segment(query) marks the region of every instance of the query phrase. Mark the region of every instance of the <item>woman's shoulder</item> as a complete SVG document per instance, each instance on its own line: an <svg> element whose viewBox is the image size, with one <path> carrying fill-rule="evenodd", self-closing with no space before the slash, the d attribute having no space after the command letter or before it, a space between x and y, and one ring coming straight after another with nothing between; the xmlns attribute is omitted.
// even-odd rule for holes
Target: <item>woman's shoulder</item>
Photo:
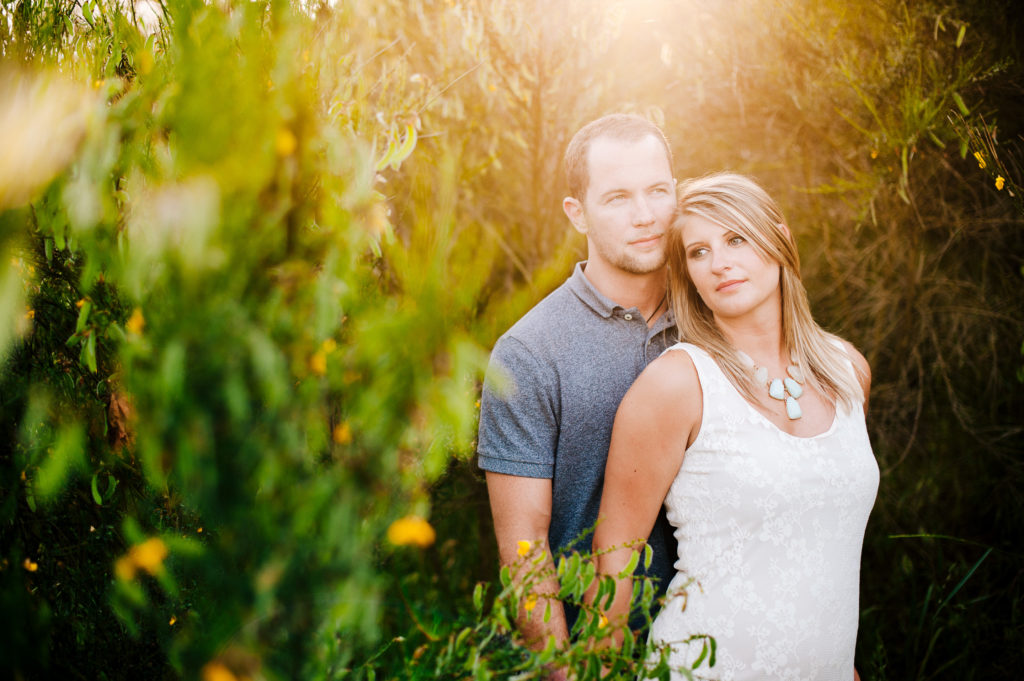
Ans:
<svg viewBox="0 0 1024 681"><path fill-rule="evenodd" d="M656 404L663 404L667 400L675 400L692 394L695 387L699 387L699 379L694 360L689 351L697 347L688 344L680 343L671 347L650 363L641 373L629 391L637 397L652 401Z"/></svg>

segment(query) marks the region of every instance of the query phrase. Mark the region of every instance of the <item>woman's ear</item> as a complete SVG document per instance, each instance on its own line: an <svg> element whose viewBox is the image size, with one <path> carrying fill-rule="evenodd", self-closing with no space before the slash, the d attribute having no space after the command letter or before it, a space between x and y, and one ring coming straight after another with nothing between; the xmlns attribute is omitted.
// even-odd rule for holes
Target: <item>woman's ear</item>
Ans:
<svg viewBox="0 0 1024 681"><path fill-rule="evenodd" d="M573 197L565 197L563 200L563 209L575 229L580 233L586 235L588 230L584 213L583 208L579 200Z"/></svg>

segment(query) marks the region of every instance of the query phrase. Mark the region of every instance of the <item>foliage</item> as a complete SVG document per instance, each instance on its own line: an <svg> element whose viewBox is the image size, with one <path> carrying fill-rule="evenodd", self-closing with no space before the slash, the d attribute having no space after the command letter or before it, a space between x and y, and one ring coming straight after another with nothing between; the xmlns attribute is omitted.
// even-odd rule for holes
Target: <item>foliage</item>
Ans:
<svg viewBox="0 0 1024 681"><path fill-rule="evenodd" d="M561 216L560 156L571 133L589 119L615 109L646 113L663 125L676 152L677 177L730 168L755 175L780 199L802 249L805 280L817 318L861 347L873 366L870 432L884 477L865 546L858 670L867 679L1013 678L1022 660L1020 402L1022 205L1021 26L1008 2L886 2L579 0L561 2L352 0L338 4L169 2L9 0L0 9L0 135L0 504L0 597L5 615L0 665L24 676L302 678L537 675L548 661L576 662L596 653L585 634L566 650L529 655L509 638L509 619L528 598L523 584L499 580L485 489L471 459L478 374L496 335L564 278L583 247ZM394 547L385 538L393 520L428 516L437 541L426 548Z"/></svg>

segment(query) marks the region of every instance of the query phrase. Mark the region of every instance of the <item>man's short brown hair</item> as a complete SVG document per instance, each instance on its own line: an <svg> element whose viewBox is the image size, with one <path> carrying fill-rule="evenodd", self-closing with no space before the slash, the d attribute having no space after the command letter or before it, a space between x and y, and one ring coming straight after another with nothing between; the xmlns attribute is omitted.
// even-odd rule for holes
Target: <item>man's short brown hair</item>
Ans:
<svg viewBox="0 0 1024 681"><path fill-rule="evenodd" d="M605 137L622 141L638 141L647 136L653 136L662 143L665 150L670 170L673 171L673 158L666 137L659 127L647 119L634 114L610 114L595 120L582 127L572 138L565 152L564 165L570 196L580 201L584 199L589 182L588 154L591 143L598 138Z"/></svg>

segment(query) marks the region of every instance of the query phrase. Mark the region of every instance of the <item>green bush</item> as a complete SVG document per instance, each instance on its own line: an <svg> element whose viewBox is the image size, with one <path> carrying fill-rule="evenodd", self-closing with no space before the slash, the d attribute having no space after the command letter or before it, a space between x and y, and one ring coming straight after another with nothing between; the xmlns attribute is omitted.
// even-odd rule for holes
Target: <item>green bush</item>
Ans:
<svg viewBox="0 0 1024 681"><path fill-rule="evenodd" d="M168 2L160 26L146 22L155 5L17 0L0 8L0 135L0 547L1 665L24 677L195 678L227 671L239 678L396 678L537 676L548 662L577 663L596 653L585 636L568 650L531 656L514 643L508 621L525 598L522 586L500 581L485 489L472 458L478 386L487 350L498 334L563 279L583 249L559 210L561 150L579 124L614 109L649 114L670 133L680 178L726 167L756 175L781 200L800 244L816 317L863 349L875 370L869 428L884 477L865 545L858 667L864 679L1013 678L1022 659L1020 531L1022 366L1020 26L1000 3L682 2L355 1L335 4ZM405 517L428 518L437 541L425 548L392 546L386 529ZM606 650L605 664L628 663Z"/></svg>

